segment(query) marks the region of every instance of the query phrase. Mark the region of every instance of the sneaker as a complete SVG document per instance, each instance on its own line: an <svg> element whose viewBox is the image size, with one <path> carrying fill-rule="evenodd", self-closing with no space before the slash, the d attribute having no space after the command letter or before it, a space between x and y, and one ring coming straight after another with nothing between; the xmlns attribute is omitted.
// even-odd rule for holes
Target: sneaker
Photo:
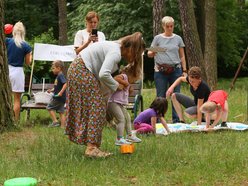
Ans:
<svg viewBox="0 0 248 186"><path fill-rule="evenodd" d="M123 138L118 139L120 140L116 139L115 144L116 145L118 146L123 145L125 144L130 145L131 143L127 141Z"/></svg>
<svg viewBox="0 0 248 186"><path fill-rule="evenodd" d="M214 122L214 120L210 120L210 127Z"/></svg>
<svg viewBox="0 0 248 186"><path fill-rule="evenodd" d="M134 135L129 136L129 134L126 138L127 141L135 143L140 143L142 140Z"/></svg>
<svg viewBox="0 0 248 186"><path fill-rule="evenodd" d="M59 122L53 122L49 125L47 126L51 128L54 127L59 127L60 126Z"/></svg>
<svg viewBox="0 0 248 186"><path fill-rule="evenodd" d="M226 122L222 122L221 125L221 127L228 127Z"/></svg>

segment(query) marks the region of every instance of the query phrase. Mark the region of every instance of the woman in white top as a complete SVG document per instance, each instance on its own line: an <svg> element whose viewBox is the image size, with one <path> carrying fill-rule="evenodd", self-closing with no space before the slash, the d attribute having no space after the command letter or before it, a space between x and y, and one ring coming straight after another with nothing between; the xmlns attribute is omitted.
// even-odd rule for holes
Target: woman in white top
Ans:
<svg viewBox="0 0 248 186"><path fill-rule="evenodd" d="M66 133L71 141L81 145L87 146L85 153L86 156L93 157L106 157L112 154L111 153L103 152L98 148L101 146L102 132L103 127L106 121L106 116L107 102L104 98L104 93L107 92L106 89L110 90L112 93L118 89L121 90L125 87L116 81L111 74L119 69L119 64L122 58L130 65L129 72L131 73L135 80L140 79L141 75L142 58L142 54L145 48L145 44L142 38L142 35L140 31L122 38L117 41L109 41L97 42L91 45L79 53L81 54L72 62L68 71L67 83L68 87L67 92L67 110Z"/></svg>
<svg viewBox="0 0 248 186"><path fill-rule="evenodd" d="M99 21L99 16L96 12L92 11L90 12L88 12L85 18L86 26L86 28L77 32L74 39L74 45L76 53L77 55L80 52L90 44L91 44L94 42L103 41L105 40L105 36L103 32L97 31L97 34L92 33L92 30L97 28Z"/></svg>

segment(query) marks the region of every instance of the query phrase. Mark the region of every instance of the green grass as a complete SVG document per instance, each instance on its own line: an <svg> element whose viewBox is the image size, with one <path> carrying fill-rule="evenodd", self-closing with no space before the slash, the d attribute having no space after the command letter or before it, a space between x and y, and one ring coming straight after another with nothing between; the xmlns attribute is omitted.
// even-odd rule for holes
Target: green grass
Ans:
<svg viewBox="0 0 248 186"><path fill-rule="evenodd" d="M172 134L168 136L140 136L143 142L135 145L136 149L134 154L128 155L124 155L120 153L119 148L114 145L116 132L113 128L105 127L103 135L103 143L102 148L114 153L114 156L107 159L88 159L83 156L85 147L71 143L64 134L63 129L57 128L46 128L50 121L48 113L44 110L31 110L31 120L25 124L24 119L25 113L22 113L22 121L19 131L6 132L0 135L0 186L6 180L11 178L28 176L38 179L39 185L56 186L113 185L226 185L247 185L248 181L248 160L247 156L248 152L247 144L248 138L247 132L235 132L229 131L210 133L190 133ZM235 89L229 94L229 104L230 110L229 121L246 122L247 106L247 93L246 86L248 78L236 82ZM146 109L155 97L155 89L144 89L143 93ZM220 88L228 91L229 85L228 80L220 80ZM166 115L167 120L171 120L171 108ZM183 86L181 91L188 94L187 86Z"/></svg>

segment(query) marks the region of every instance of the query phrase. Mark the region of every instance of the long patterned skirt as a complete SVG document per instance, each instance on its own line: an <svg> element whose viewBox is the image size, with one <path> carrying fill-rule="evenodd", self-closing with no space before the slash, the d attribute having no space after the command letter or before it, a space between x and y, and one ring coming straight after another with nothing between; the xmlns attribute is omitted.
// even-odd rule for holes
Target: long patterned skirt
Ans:
<svg viewBox="0 0 248 186"><path fill-rule="evenodd" d="M106 103L104 100L103 95L100 89L100 82L96 78L93 73L86 68L84 63L81 58L78 58L73 61L68 70L67 93L67 109L66 130L66 134L68 134L71 141L81 145L85 145L88 143L95 144L99 147L101 145L102 131L105 123L106 117Z"/></svg>

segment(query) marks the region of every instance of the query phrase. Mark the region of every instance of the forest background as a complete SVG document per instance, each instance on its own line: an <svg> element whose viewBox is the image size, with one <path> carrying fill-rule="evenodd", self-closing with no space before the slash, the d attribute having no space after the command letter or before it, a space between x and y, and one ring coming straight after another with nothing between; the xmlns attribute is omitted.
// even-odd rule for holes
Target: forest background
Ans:
<svg viewBox="0 0 248 186"><path fill-rule="evenodd" d="M153 14L153 5L154 1L150 0L135 0L131 1L121 0L100 0L96 1L92 0L60 0L56 1L44 0L36 0L35 3L31 0L5 0L5 23L9 23L13 24L18 21L22 21L26 27L27 33L27 41L32 45L36 42L41 43L60 44L59 17L60 3L65 4L66 20L64 32L66 32L66 37L63 44L73 45L73 40L76 32L81 29L85 29L85 24L84 19L87 12L93 10L99 13L100 17L100 21L99 30L105 33L107 40L115 40L123 36L139 31L143 33L147 46L150 46L154 35ZM226 78L233 77L235 73L247 47L248 35L248 8L244 0L222 0L216 2L216 32L217 44L216 48L217 52L217 67L218 77L224 77ZM169 15L175 19L175 32L183 37L179 8L179 1L175 0L165 0L163 3L162 16ZM34 73L38 79L44 78L51 79L52 75L50 71L50 65L42 65L36 65ZM153 81L153 59L144 58L144 81ZM242 67L239 76L247 76L248 72L247 60ZM195 7L196 21L200 10ZM31 71L27 67L25 71ZM161 25L160 21L158 24Z"/></svg>

